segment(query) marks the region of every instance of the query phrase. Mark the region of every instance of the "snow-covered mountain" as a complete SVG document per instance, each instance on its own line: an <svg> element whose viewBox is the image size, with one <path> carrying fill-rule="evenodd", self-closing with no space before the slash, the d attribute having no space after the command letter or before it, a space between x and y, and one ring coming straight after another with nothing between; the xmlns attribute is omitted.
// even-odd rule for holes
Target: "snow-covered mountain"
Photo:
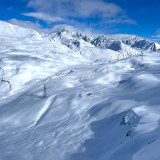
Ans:
<svg viewBox="0 0 160 160"><path fill-rule="evenodd" d="M3 37L4 35L4 37L8 36L7 37L26 38L32 38L41 39L42 37L43 36L36 31L30 28L24 28L16 25L12 25L12 24L6 22L0 21L0 36Z"/></svg>
<svg viewBox="0 0 160 160"><path fill-rule="evenodd" d="M152 52L158 50L159 44L154 43L155 49L152 45L152 42L133 35L104 35L93 38L80 32L70 27L58 26L54 29L38 32L32 29L24 28L0 21L0 117L0 160L106 160L159 160L160 156L159 150L160 144L160 111L159 107L160 101L159 96L160 76L159 67L160 56L158 52Z"/></svg>
<svg viewBox="0 0 160 160"><path fill-rule="evenodd" d="M111 49L117 51L123 50L123 48L125 48L129 47L133 49L138 49L147 51L151 52L160 50L160 45L158 43L149 41L150 40L144 39L143 38L133 35L102 35L93 39L91 43L95 45L97 47L104 49Z"/></svg>
<svg viewBox="0 0 160 160"><path fill-rule="evenodd" d="M133 55L140 54L141 52L133 48L132 47L125 44L124 44L122 40L117 40L111 39L108 37L104 35L97 37L92 40L91 43L97 47L101 49L109 49L114 51L119 52L122 58L127 57L129 57Z"/></svg>
<svg viewBox="0 0 160 160"><path fill-rule="evenodd" d="M113 57L119 57L120 59L125 57L129 57L133 55L139 54L143 51L153 52L156 51L160 50L160 46L158 43L149 41L149 40L133 35L125 35L120 34L116 35L101 35L94 38L82 33L76 29L72 27L65 25L60 25L44 33L45 36L50 38L55 41L58 41L71 49L79 51L82 53L84 48L86 53L86 49L88 46L90 47L88 51L89 52L93 49L92 53L97 48L98 48L103 49L103 53L104 52L108 51L108 49L113 51L115 52L111 55L116 55ZM94 45L96 48L93 48Z"/></svg>
<svg viewBox="0 0 160 160"><path fill-rule="evenodd" d="M119 54L121 59L123 56L118 52L109 49L103 50L103 54L102 51L102 50L96 47L92 44L91 45L91 40L92 38L82 33L78 30L74 28L67 25L59 25L50 30L46 30L42 33L45 37L50 39L54 41L55 43L59 43L64 45L73 51L90 60L95 60L105 58L112 60L110 59L116 59Z"/></svg>
<svg viewBox="0 0 160 160"><path fill-rule="evenodd" d="M80 48L81 43L89 42L92 40L88 37L86 36L88 35L84 35L73 29L72 28L64 27L63 29L59 29L57 32L53 32L50 34L48 34L49 37L56 41L56 40L60 40L61 43L72 49L75 48Z"/></svg>

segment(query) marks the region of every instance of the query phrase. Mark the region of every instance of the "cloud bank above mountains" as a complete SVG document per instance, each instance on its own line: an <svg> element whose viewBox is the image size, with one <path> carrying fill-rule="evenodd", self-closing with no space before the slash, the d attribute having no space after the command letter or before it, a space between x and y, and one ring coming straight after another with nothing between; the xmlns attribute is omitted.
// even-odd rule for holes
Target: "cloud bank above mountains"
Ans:
<svg viewBox="0 0 160 160"><path fill-rule="evenodd" d="M28 0L27 8L32 8L36 11L34 12L22 13L23 15L36 18L44 21L48 23L57 22L73 22L73 23L78 19L91 19L89 20L95 19L98 21L102 21L105 23L113 24L114 23L121 23L136 24L136 21L133 20L129 18L123 9L119 6L113 3L109 3L102 0Z"/></svg>
<svg viewBox="0 0 160 160"><path fill-rule="evenodd" d="M98 34L102 33L107 34L134 34L151 39L160 39L160 33L157 31L160 25L157 19L157 15L159 15L160 7L160 2L158 1L152 2L154 1L144 0L139 1L137 0L132 0L128 1L124 0L65 0L11 0L6 0L1 2L0 3L0 20L9 21L10 23L19 25L23 27L28 27L36 29L45 28L51 28L56 25L64 24L72 26L83 31L88 29Z"/></svg>

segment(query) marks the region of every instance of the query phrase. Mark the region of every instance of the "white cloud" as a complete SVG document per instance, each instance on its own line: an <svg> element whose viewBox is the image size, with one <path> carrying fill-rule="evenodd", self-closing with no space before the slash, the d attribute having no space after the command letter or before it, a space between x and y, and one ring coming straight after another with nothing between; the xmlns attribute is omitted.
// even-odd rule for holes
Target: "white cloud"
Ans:
<svg viewBox="0 0 160 160"><path fill-rule="evenodd" d="M30 12L28 13L21 13L25 16L33 17L39 19L40 19L49 23L56 22L64 21L64 19L60 17L56 16L52 16L48 14L40 12Z"/></svg>
<svg viewBox="0 0 160 160"><path fill-rule="evenodd" d="M156 42L160 44L160 29L158 29L155 33L154 37L153 35L152 38L151 40Z"/></svg>
<svg viewBox="0 0 160 160"><path fill-rule="evenodd" d="M159 38L160 38L160 30L159 28L156 32L156 37Z"/></svg>
<svg viewBox="0 0 160 160"><path fill-rule="evenodd" d="M37 30L41 28L42 26L37 22L26 21L14 19L12 19L8 20L9 23L20 26L26 28L32 28Z"/></svg>
<svg viewBox="0 0 160 160"><path fill-rule="evenodd" d="M153 36L152 37L160 38L160 33L159 35Z"/></svg>
<svg viewBox="0 0 160 160"><path fill-rule="evenodd" d="M156 32L156 34L160 34L160 30L159 28Z"/></svg>
<svg viewBox="0 0 160 160"><path fill-rule="evenodd" d="M28 0L28 4L27 6L31 8L34 8L36 12L30 13L24 13L25 16L29 16L44 20L44 21L49 22L67 22L71 20L76 20L76 18L82 18L80 19L91 18L96 18L94 17L108 21L108 23L123 23L136 24L134 23L136 22L131 19L128 18L122 8L117 5L113 3L109 3L104 1L105 0ZM125 16L127 17L125 18L121 18Z"/></svg>
<svg viewBox="0 0 160 160"><path fill-rule="evenodd" d="M133 24L137 24L136 21L131 19L126 16L119 16L121 17L109 18L105 20L105 23L110 24L117 24L121 23L124 24L122 23Z"/></svg>
<svg viewBox="0 0 160 160"><path fill-rule="evenodd" d="M57 15L61 17L75 17L86 18L96 16L94 15L101 17L113 17L122 12L124 11L118 6L116 4L104 2L103 0L29 0L28 7L31 7L41 12L48 12Z"/></svg>
<svg viewBox="0 0 160 160"><path fill-rule="evenodd" d="M158 39L151 39L151 40L156 42L159 43L160 43L160 39L156 38Z"/></svg>
<svg viewBox="0 0 160 160"><path fill-rule="evenodd" d="M160 29L158 29L155 34L156 35L152 36L154 38L159 41L160 41Z"/></svg>

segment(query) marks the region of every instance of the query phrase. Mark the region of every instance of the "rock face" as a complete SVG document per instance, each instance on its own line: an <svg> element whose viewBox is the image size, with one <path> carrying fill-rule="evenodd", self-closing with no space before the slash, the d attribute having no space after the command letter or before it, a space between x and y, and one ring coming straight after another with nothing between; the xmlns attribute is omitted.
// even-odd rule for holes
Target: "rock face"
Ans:
<svg viewBox="0 0 160 160"><path fill-rule="evenodd" d="M118 41L115 41L112 43L111 44L108 48L112 50L117 51L122 50L122 42Z"/></svg>
<svg viewBox="0 0 160 160"><path fill-rule="evenodd" d="M139 48L140 49L152 51L156 51L160 49L160 48L159 44L155 42L151 42L148 40L138 40L140 41L135 41L134 45L133 43L131 47Z"/></svg>

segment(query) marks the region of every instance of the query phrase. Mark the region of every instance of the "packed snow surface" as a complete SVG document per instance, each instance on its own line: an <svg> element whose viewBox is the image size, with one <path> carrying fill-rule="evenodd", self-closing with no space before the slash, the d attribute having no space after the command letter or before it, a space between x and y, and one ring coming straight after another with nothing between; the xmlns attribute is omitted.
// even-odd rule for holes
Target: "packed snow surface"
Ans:
<svg viewBox="0 0 160 160"><path fill-rule="evenodd" d="M11 25L4 22L0 22L0 79L0 160L160 160L160 154L159 150L160 144L160 81L160 57L159 53L149 53L147 52L142 55L137 52L131 56L125 56L117 58L117 54L121 55L124 53L106 49L99 49L80 38L81 45L80 49L72 49L64 44L58 38L54 39L44 37L37 32L30 29L26 29L20 27ZM6 29L6 33L1 31ZM66 36L62 38L66 40ZM72 40L72 37L67 38Z"/></svg>

